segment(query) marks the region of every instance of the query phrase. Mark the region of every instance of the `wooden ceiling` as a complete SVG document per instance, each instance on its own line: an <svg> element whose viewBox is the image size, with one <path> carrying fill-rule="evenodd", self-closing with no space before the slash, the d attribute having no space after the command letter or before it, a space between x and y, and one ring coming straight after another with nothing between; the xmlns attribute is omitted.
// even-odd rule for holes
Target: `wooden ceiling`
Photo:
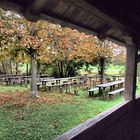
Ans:
<svg viewBox="0 0 140 140"><path fill-rule="evenodd" d="M0 7L1 7L6 10L14 10L18 12L23 14L28 20L37 20L40 18L51 21L52 22L58 23L64 26L68 26L73 28L77 28L78 30L83 31L89 33L93 33L97 35L100 39L103 39L107 37L122 43L125 43L127 37L128 37L130 41L132 39L134 43L140 44L140 9L139 2L138 0L134 0L129 2L128 0L0 0Z"/></svg>

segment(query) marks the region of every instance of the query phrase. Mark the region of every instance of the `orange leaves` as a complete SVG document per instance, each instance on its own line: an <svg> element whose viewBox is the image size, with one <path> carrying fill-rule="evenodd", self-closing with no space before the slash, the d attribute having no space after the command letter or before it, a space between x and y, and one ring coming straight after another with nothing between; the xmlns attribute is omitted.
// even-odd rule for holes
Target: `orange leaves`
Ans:
<svg viewBox="0 0 140 140"><path fill-rule="evenodd" d="M38 48L40 45L40 41L37 37L31 36L27 36L23 38L22 37L21 44L24 48L25 47L29 48L38 49Z"/></svg>
<svg viewBox="0 0 140 140"><path fill-rule="evenodd" d="M30 98L30 96L29 92L25 91L27 92L22 92L6 93L1 93L0 96L0 106L4 105L6 105L2 107L5 107L7 109L16 108L20 108L24 107L28 105L33 105L37 106L43 104L51 105L54 104L59 104L68 102L70 103L75 102L75 100L73 96L74 95L66 95L51 93L52 94L41 93L39 97L40 98Z"/></svg>
<svg viewBox="0 0 140 140"><path fill-rule="evenodd" d="M124 60L125 51L120 52L122 53L116 54L119 52L120 48L112 43L108 41L100 42L97 38L92 35L87 35L84 33L78 32L77 30L73 30L69 28L63 28L59 25L54 24L44 21L39 20L38 22L34 23L30 22L25 19L21 17L19 17L11 13L9 17L4 15L3 14L3 19L0 20L0 28L1 46L3 46L12 50L14 50L14 48L18 48L18 50L25 52L23 53L30 51L30 49L36 50L38 57L39 60L48 63L50 63L54 61L67 59L68 60L76 59L76 61L80 61L83 60L87 62L91 62L93 61L98 57L109 58L109 59L115 56L115 57L122 56L121 59Z"/></svg>
<svg viewBox="0 0 140 140"><path fill-rule="evenodd" d="M78 61L83 60L87 62L92 62L96 57L96 51L95 51L96 49L94 37L91 35L86 35L83 33L79 33L79 38L77 42L76 40L76 45L75 49L77 52L76 56L77 60Z"/></svg>
<svg viewBox="0 0 140 140"><path fill-rule="evenodd" d="M65 59L69 60L76 59L77 59L77 61L83 60L87 62L90 62L94 60L96 56L96 47L94 39L95 38L91 35L87 35L84 33L80 33L76 30L73 30L69 28L62 28L61 26L53 25L53 30L51 30L48 34L48 39L50 43L52 54L55 54L53 60L59 60L61 61ZM46 52L46 55L52 59L50 53ZM48 62L48 57L47 60Z"/></svg>
<svg viewBox="0 0 140 140"><path fill-rule="evenodd" d="M125 47L117 45L118 44L113 44L112 47L113 52L113 56L112 61L116 61L124 63L126 60L126 51Z"/></svg>
<svg viewBox="0 0 140 140"><path fill-rule="evenodd" d="M111 44L112 45L110 41L106 40L102 42L102 40L101 42L98 38L94 38L96 39L97 53L97 57L103 57L101 58L109 59L113 57L113 53L111 48Z"/></svg>

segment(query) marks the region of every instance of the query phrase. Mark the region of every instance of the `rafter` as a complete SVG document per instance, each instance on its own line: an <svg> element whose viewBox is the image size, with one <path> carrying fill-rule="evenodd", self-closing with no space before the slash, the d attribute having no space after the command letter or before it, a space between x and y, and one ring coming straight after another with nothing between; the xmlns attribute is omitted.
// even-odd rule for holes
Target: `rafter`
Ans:
<svg viewBox="0 0 140 140"><path fill-rule="evenodd" d="M101 40L105 39L107 37L106 33L113 27L107 24L102 25L104 26L99 27L98 31L99 29L100 31L98 34L98 38Z"/></svg>
<svg viewBox="0 0 140 140"><path fill-rule="evenodd" d="M30 4L29 5L26 10L30 10L31 12L36 14L40 12L48 0L36 0Z"/></svg>

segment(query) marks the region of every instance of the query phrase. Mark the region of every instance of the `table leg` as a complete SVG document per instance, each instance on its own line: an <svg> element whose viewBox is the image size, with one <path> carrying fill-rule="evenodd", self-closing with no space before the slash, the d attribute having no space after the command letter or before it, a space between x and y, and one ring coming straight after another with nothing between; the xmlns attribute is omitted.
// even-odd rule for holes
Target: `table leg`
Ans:
<svg viewBox="0 0 140 140"><path fill-rule="evenodd" d="M112 91L113 87L111 85L110 87L110 91Z"/></svg>
<svg viewBox="0 0 140 140"><path fill-rule="evenodd" d="M115 85L113 85L113 90L115 90Z"/></svg>
<svg viewBox="0 0 140 140"><path fill-rule="evenodd" d="M101 96L103 92L101 87L99 87L99 93Z"/></svg>
<svg viewBox="0 0 140 140"><path fill-rule="evenodd" d="M103 99L105 99L105 87L99 87L99 94L103 96Z"/></svg>
<svg viewBox="0 0 140 140"><path fill-rule="evenodd" d="M104 100L105 98L105 86L102 90L103 98Z"/></svg>

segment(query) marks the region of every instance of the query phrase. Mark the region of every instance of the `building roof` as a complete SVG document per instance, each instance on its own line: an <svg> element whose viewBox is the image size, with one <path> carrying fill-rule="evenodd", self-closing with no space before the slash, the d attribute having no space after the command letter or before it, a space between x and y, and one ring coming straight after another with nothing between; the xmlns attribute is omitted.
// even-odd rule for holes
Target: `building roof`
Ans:
<svg viewBox="0 0 140 140"><path fill-rule="evenodd" d="M93 33L97 35L100 39L103 39L107 37L122 43L125 44L127 39L128 43L133 41L136 44L140 44L140 9L139 5L138 0L134 0L129 2L128 0L0 0L0 7L4 8L6 10L14 10L18 12L23 14L28 20L33 20L35 21L41 18L48 20L52 22L62 24L60 25L76 28L81 31L83 31L89 33Z"/></svg>

